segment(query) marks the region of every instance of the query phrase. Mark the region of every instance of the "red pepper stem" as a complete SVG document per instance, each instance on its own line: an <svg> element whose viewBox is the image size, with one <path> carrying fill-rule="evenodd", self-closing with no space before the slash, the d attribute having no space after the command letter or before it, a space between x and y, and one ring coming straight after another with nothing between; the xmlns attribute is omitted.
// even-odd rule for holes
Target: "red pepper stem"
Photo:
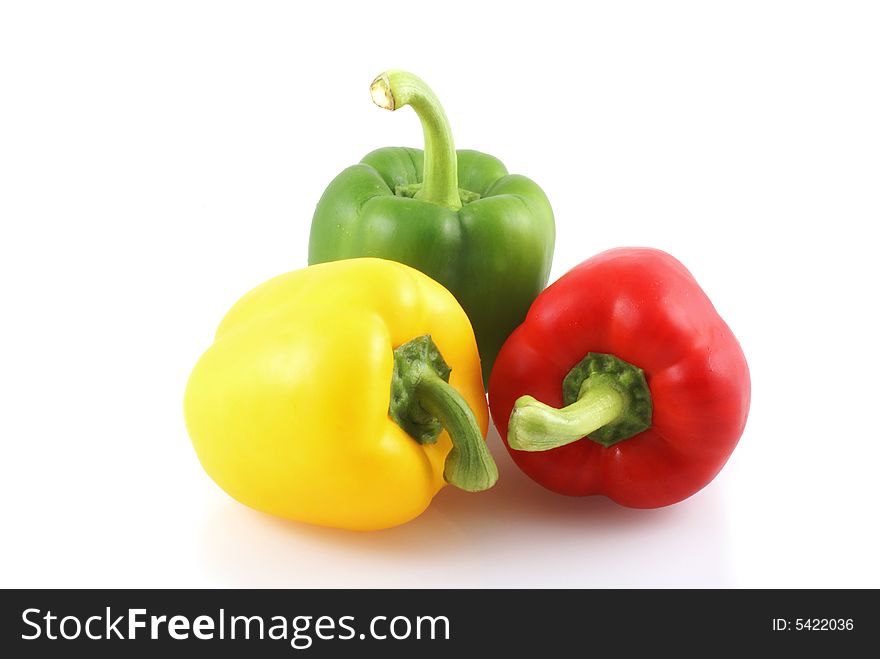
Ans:
<svg viewBox="0 0 880 659"><path fill-rule="evenodd" d="M457 210L463 206L458 187L457 156L448 119L437 97L427 84L418 77L405 71L391 70L380 74L371 85L371 95L374 103L385 109L393 111L406 105L411 106L421 120L424 136L424 156L423 181L420 189L414 194L415 198Z"/></svg>
<svg viewBox="0 0 880 659"><path fill-rule="evenodd" d="M549 450L575 442L616 420L625 410L626 400L617 388L610 385L590 386L585 381L578 400L560 410L547 405L530 396L522 396L515 403L508 426L508 444L513 449L532 452Z"/></svg>

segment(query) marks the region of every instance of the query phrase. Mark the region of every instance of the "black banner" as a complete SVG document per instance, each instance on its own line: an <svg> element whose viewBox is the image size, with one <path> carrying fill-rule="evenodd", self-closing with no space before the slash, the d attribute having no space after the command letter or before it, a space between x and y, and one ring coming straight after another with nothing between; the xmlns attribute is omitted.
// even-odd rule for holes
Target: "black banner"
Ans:
<svg viewBox="0 0 880 659"><path fill-rule="evenodd" d="M250 657L343 656L379 652L387 656L469 656L479 651L554 654L564 651L587 655L612 646L617 657L651 648L677 654L687 650L706 656L719 650L844 652L871 646L876 638L878 611L876 591L810 590L371 590L2 590L0 649L6 657L56 657L69 656L107 657L138 656L188 657L230 653Z"/></svg>

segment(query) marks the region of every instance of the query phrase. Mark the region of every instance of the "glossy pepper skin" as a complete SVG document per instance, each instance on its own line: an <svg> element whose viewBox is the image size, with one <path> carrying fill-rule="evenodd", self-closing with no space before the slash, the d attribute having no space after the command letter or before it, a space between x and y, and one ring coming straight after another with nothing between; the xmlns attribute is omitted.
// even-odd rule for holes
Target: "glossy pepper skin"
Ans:
<svg viewBox="0 0 880 659"><path fill-rule="evenodd" d="M451 480L470 490L486 489L498 477L484 444L488 418L476 344L465 313L450 293L421 273L402 264L376 259L359 259L311 267L277 277L252 290L236 303L221 322L214 342L197 363L187 385L184 408L188 431L204 469L230 496L255 509L282 517L316 524L358 530L380 529L403 523L419 515L448 480L451 463L465 451L467 474L452 474ZM397 359L400 346L424 347L428 334L450 368L439 375L411 368L424 366L423 351L412 350L400 364ZM439 406L444 427L461 432L453 439L423 407L432 402ZM401 396L417 411L415 419L405 418L410 410L393 406ZM400 413L417 438L404 429L392 412ZM407 372L406 377L398 377L399 365Z"/></svg>
<svg viewBox="0 0 880 659"><path fill-rule="evenodd" d="M383 148L372 152L334 178L323 194L313 216L309 248L309 264L366 256L392 259L421 270L450 290L466 311L474 327L486 382L497 352L511 331L522 322L532 301L547 283L554 248L555 224L549 201L539 186L524 176L508 174L504 165L495 157L472 150L455 151L448 122L439 102L424 82L411 74L392 70L377 78L372 87L374 102L391 111L409 104L423 121L425 150L410 148Z"/></svg>
<svg viewBox="0 0 880 659"><path fill-rule="evenodd" d="M604 494L622 505L637 508L655 508L682 501L708 484L725 464L744 430L750 402L750 373L739 343L687 269L672 256L656 249L624 248L607 251L583 262L545 290L533 304L525 322L511 335L499 355L489 386L490 409L495 423L516 464L534 480L553 491L568 495ZM593 381L607 388L569 388L563 401L563 381L586 362ZM628 368L630 381L620 384L621 364ZM621 419L636 410L642 419Z"/></svg>

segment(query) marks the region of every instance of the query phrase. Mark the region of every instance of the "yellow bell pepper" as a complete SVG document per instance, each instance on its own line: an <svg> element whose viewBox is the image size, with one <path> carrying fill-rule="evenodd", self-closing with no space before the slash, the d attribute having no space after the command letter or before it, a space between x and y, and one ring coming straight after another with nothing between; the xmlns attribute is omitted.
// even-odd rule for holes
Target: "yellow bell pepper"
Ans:
<svg viewBox="0 0 880 659"><path fill-rule="evenodd" d="M447 481L472 492L487 489L497 480L497 469L485 446L488 416L476 343L469 320L451 293L427 276L405 265L366 257L318 265L279 276L254 289L235 304L222 321L211 346L196 364L187 385L184 407L187 427L198 457L208 474L231 496L252 508L285 518L346 529L369 530L395 526L418 516Z"/></svg>

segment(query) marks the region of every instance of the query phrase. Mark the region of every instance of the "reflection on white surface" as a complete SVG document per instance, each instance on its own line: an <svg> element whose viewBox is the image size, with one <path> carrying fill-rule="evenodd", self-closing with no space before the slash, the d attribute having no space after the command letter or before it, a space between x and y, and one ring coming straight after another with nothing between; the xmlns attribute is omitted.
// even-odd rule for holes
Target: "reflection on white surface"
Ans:
<svg viewBox="0 0 880 659"><path fill-rule="evenodd" d="M523 476L508 457L494 428L488 438L502 474L498 484L488 492L472 495L447 486L422 516L403 526L379 532L357 533L284 521L252 511L230 499L218 497L216 506L205 519L199 538L199 553L210 580L224 586L255 587L520 587L733 586L728 557L727 521L719 488L711 486L681 504L661 510L630 510L601 497L573 498L550 493Z"/></svg>

